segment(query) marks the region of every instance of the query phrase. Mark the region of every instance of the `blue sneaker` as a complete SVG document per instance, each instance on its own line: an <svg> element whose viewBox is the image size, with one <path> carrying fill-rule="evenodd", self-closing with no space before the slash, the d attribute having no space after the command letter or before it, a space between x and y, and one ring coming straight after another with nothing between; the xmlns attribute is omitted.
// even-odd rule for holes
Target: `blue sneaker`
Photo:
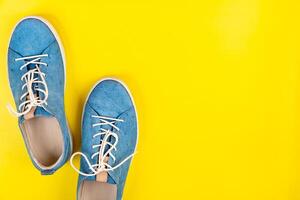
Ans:
<svg viewBox="0 0 300 200"><path fill-rule="evenodd" d="M131 160L135 152L136 147L138 130L137 115L132 97L124 84L117 80L113 79L104 79L96 84L90 93L84 107L82 123L82 152L77 152L72 155L71 160L71 165L79 174L77 193L77 199L82 200L122 200L124 186ZM73 162L74 157L80 155L81 157L81 163L79 171L74 165Z"/></svg>
<svg viewBox="0 0 300 200"><path fill-rule="evenodd" d="M11 89L17 109L15 112L10 106L12 112L18 117L18 122L29 154L35 167L43 174L52 174L64 164L65 164L72 152L72 141L70 132L68 126L64 109L65 71L65 61L62 46L56 33L51 25L43 19L36 17L28 17L23 19L18 23L13 31L10 41L8 52L8 68L9 80Z"/></svg>

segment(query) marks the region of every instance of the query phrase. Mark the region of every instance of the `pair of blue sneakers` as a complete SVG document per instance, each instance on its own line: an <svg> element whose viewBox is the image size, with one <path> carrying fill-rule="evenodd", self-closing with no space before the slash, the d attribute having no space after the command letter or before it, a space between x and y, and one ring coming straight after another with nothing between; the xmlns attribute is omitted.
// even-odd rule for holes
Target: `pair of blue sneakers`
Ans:
<svg viewBox="0 0 300 200"><path fill-rule="evenodd" d="M82 151L72 154L72 139L64 108L64 97L66 77L65 59L62 45L53 27L44 19L37 17L26 17L19 22L14 29L11 37L8 52L8 71L10 85L17 109L9 108L18 118L18 123L26 145L27 150L34 165L44 175L52 174L61 167L71 158L71 165L79 174L77 194L77 200L120 200L122 195L131 160L136 148L138 131L137 116L133 99L128 89L121 81L110 78L100 80L92 89L85 103L82 118ZM76 156L81 156L80 169L76 168L73 161Z"/></svg>

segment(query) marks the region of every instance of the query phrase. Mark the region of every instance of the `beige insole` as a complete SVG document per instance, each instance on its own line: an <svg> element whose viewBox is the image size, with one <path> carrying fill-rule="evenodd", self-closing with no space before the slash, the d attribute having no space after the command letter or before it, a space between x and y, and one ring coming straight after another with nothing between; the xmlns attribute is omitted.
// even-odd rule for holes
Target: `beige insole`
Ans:
<svg viewBox="0 0 300 200"><path fill-rule="evenodd" d="M95 181L89 181L85 180L87 181L83 181L80 187L79 196L79 200L116 200L117 192L117 187L115 184L111 184Z"/></svg>
<svg viewBox="0 0 300 200"><path fill-rule="evenodd" d="M61 129L59 124L55 117L33 117L25 120L22 126L23 131L24 135L27 139L28 145L33 155L34 159L41 165L45 167L49 167L55 164L59 159L63 152L63 139Z"/></svg>

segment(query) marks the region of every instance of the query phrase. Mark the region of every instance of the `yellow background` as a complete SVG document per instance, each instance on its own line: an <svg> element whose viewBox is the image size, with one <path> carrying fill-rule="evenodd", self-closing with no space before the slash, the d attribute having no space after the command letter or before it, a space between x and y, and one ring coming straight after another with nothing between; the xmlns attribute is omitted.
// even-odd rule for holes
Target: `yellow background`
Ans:
<svg viewBox="0 0 300 200"><path fill-rule="evenodd" d="M8 84L6 59L8 41L13 27L22 17L29 15L39 15L49 20L57 30L65 47L67 62L67 70L66 111L75 142L75 151L80 149L80 122L83 103L90 89L97 80L105 76L113 76L124 80L132 91L138 109L140 124L140 134L138 152L133 162L125 189L124 200L164 200L168 199L239 200L289 200L300 199L300 138L299 134L300 106L300 1L250 0L175 1L148 0L108 1L96 0L92 1L32 0L0 0L0 200L16 199L37 200L64 200L75 199L77 176L68 163L53 176L41 176L31 163L24 146L22 138L17 126L17 119L9 114L6 108L7 103L14 104Z"/></svg>

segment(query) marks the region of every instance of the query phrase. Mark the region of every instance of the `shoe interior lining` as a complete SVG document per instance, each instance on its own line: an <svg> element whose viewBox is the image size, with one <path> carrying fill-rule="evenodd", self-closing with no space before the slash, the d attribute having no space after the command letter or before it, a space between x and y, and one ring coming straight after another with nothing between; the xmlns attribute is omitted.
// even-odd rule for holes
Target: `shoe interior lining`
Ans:
<svg viewBox="0 0 300 200"><path fill-rule="evenodd" d="M77 200L116 200L117 194L117 187L115 184L111 184L97 181L88 181L86 180L81 183L79 191L79 196L78 194L79 199Z"/></svg>
<svg viewBox="0 0 300 200"><path fill-rule="evenodd" d="M36 117L29 119L25 120L21 127L23 129L23 133L25 137L33 157L42 167L50 167L57 163L57 162L62 155L63 151L63 139L61 129L59 124L56 118L52 117Z"/></svg>

